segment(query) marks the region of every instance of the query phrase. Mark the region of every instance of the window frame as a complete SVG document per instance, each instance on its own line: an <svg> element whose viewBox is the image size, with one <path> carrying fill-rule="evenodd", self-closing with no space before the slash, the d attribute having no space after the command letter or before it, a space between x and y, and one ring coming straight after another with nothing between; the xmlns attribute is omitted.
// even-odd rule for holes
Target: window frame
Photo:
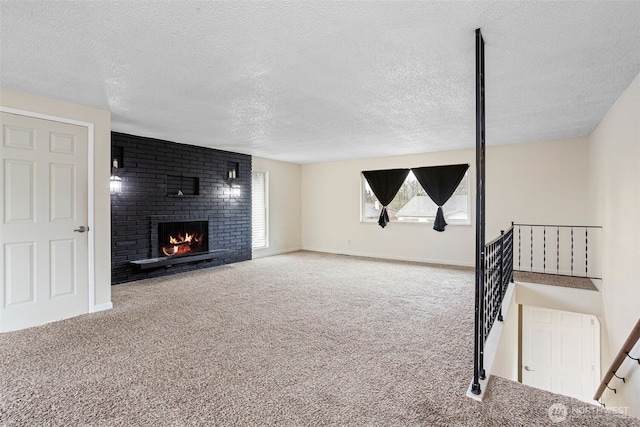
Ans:
<svg viewBox="0 0 640 427"><path fill-rule="evenodd" d="M252 188L252 196L251 205L252 213L251 217L252 231L252 250L269 249L269 215L269 172L260 170L252 170L251 174L252 174L251 184ZM265 228L264 237L264 246L254 246L254 230L253 226L254 222L254 210L255 206L253 198L256 193L256 190L253 184L253 174L262 174L264 177L264 230Z"/></svg>
<svg viewBox="0 0 640 427"><path fill-rule="evenodd" d="M465 174L467 181L467 195L468 219L448 219L446 216L446 209L443 205L443 210L445 210L445 218L447 225L456 226L471 226L472 224L473 213L472 200L472 186L470 170L467 170ZM377 224L378 220L378 217L369 219L365 218L366 206L365 193L365 189L367 185L366 179L362 173L360 173L360 223L367 224ZM425 221L406 221L390 220L390 223L397 224L433 225L435 217L429 218Z"/></svg>

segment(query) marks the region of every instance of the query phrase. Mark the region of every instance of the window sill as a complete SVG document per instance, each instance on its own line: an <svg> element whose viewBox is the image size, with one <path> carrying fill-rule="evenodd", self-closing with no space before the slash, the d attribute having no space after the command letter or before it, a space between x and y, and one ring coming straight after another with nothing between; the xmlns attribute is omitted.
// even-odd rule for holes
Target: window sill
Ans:
<svg viewBox="0 0 640 427"><path fill-rule="evenodd" d="M423 222L413 221L390 221L388 225L394 224L424 226L433 227L434 222L432 221ZM465 222L447 222L447 226L452 226L456 227L458 226L469 227L473 224L469 221ZM375 220L360 220L360 224L367 224L378 225L377 219Z"/></svg>

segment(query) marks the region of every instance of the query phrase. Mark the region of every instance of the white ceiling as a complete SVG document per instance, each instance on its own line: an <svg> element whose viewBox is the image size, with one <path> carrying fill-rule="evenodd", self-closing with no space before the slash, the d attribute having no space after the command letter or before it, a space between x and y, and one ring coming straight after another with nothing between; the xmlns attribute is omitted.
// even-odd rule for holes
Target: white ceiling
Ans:
<svg viewBox="0 0 640 427"><path fill-rule="evenodd" d="M640 70L640 1L483 1L333 2L59 1L0 1L0 85L112 111L112 130L299 163L459 149L475 146L474 29L481 27L486 43L487 144L493 145L589 135Z"/></svg>

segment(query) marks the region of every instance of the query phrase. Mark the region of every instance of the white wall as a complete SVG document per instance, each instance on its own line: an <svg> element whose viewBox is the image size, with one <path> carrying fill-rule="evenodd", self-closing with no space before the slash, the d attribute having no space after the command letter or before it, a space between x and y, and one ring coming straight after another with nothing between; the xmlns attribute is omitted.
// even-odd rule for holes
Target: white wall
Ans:
<svg viewBox="0 0 640 427"><path fill-rule="evenodd" d="M516 299L516 285L510 285L513 290L510 294L510 299L505 298L503 305L503 318L501 334L492 367L491 374L517 382L519 377L519 335L520 331L519 324L519 306Z"/></svg>
<svg viewBox="0 0 640 427"><path fill-rule="evenodd" d="M475 226L449 225L442 234L433 230L430 225L410 223L391 223L383 230L375 223L360 223L361 170L404 168L460 163L469 163L472 189L472 205L475 205L475 149L302 165L302 247L308 250L387 258L473 266L474 260ZM487 148L487 241L497 237L501 229L507 229L514 222L585 224L588 217L588 141L583 138L491 147ZM471 208L472 223L475 223L475 209Z"/></svg>
<svg viewBox="0 0 640 427"><path fill-rule="evenodd" d="M603 312L602 305L602 300L599 292L595 290L590 290L575 288L530 283L516 282L516 302L521 305L525 305L582 314L592 315L600 318Z"/></svg>
<svg viewBox="0 0 640 427"><path fill-rule="evenodd" d="M376 222L360 223L361 207L361 170L401 168L458 163L472 163L474 154L472 150L465 150L409 156L403 156L302 165L302 245L304 249L327 252L418 261L426 261L466 265L472 265L474 254L474 245L460 245L460 242L470 242L474 232L472 226L448 226L444 233L435 232L429 225L406 223L389 223L385 229L381 229Z"/></svg>
<svg viewBox="0 0 640 427"><path fill-rule="evenodd" d="M253 258L257 258L301 249L300 233L301 225L301 199L300 194L301 168L300 164L295 164L253 157L253 171L268 172L268 198L269 214L268 225L269 247L262 249L253 249Z"/></svg>
<svg viewBox="0 0 640 427"><path fill-rule="evenodd" d="M109 190L111 135L111 127L110 112L53 99L38 96L0 87L0 105L11 108L42 114L76 120L94 124L94 185L93 189L94 201L94 235L95 273L94 277L95 285L95 305L105 307L111 304L111 265L110 196Z"/></svg>
<svg viewBox="0 0 640 427"><path fill-rule="evenodd" d="M601 288L604 306L604 323L607 336L603 342L608 342L609 348L603 351L603 369L607 369L639 317L640 312L640 76L639 74L602 120L589 139L590 149L590 211L592 222L603 225L603 268ZM603 397L608 406L630 407L630 414L640 417L640 406L638 398L640 394L640 366L635 365L626 384L619 386L617 395L607 391Z"/></svg>
<svg viewBox="0 0 640 427"><path fill-rule="evenodd" d="M520 144L514 144L488 148L486 162L486 178L487 186L486 209L487 239L498 235L500 229L509 226L511 221L519 223L574 225L586 225L589 219L588 176L589 154L587 137Z"/></svg>

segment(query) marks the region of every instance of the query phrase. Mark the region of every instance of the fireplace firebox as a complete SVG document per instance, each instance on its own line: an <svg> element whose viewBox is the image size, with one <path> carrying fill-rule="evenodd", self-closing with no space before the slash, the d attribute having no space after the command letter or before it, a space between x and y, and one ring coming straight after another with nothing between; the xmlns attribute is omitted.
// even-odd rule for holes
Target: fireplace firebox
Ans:
<svg viewBox="0 0 640 427"><path fill-rule="evenodd" d="M158 256L163 257L176 257L197 254L203 252L208 252L209 248L208 237L208 221L181 221L177 222L164 222L158 223Z"/></svg>
<svg viewBox="0 0 640 427"><path fill-rule="evenodd" d="M179 265L197 263L197 264L208 263L218 260L227 255L230 251L226 249L210 249L209 240L209 227L211 223L211 217L194 217L190 215L159 215L149 217L150 223L151 258L140 259L129 261L130 264L141 270L148 270L162 268L166 269Z"/></svg>

